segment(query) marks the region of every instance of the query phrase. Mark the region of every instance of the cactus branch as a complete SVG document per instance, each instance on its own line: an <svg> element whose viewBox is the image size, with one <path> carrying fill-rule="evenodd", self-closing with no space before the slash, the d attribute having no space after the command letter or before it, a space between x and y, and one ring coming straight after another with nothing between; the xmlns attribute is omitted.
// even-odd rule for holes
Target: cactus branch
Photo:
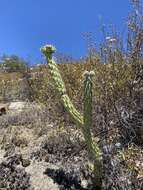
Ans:
<svg viewBox="0 0 143 190"><path fill-rule="evenodd" d="M72 103L68 95L67 96L65 85L63 81L60 73L58 69L57 65L53 59L52 60L52 55L55 51L57 49L51 45L47 45L43 47L42 46L41 51L46 57L48 64L49 71L51 75L54 82L55 87L57 91L60 95L61 101L63 104L65 108L69 113L70 115L77 124L81 126L82 124L83 126L83 117L76 109Z"/></svg>
<svg viewBox="0 0 143 190"><path fill-rule="evenodd" d="M92 121L92 85L93 87L92 80L93 75L94 77L94 73L93 71L87 72L89 71L85 71L84 74L84 124L82 129L85 140L87 145L88 151L90 155L92 162L93 160L94 166L94 172L95 182L98 187L102 186L101 185L102 167L102 156L101 151L98 145L98 144L93 142L91 133Z"/></svg>
<svg viewBox="0 0 143 190"><path fill-rule="evenodd" d="M83 118L80 113L79 113L71 102L71 101L68 95L66 94L65 94L61 96L61 100L65 108L70 114L74 121L81 126L83 125Z"/></svg>
<svg viewBox="0 0 143 190"><path fill-rule="evenodd" d="M94 144L92 140L91 130L92 124L92 85L93 87L92 80L93 75L94 77L94 73L93 71L87 72L89 71L85 71L84 74L84 118L83 116L84 120L83 131L84 137L86 141L89 151L93 160L100 160L101 158L101 152L97 144Z"/></svg>

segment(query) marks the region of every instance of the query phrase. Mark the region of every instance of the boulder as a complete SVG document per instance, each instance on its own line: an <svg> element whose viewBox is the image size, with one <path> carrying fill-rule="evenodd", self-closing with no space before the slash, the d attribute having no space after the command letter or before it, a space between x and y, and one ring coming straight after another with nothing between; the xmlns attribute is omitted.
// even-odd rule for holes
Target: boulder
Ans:
<svg viewBox="0 0 143 190"><path fill-rule="evenodd" d="M16 101L14 102L10 102L8 108L8 109L10 112L14 112L15 113L20 112L27 108L28 104L27 106L27 102L21 101Z"/></svg>
<svg viewBox="0 0 143 190"><path fill-rule="evenodd" d="M0 116L6 114L7 110L7 104L0 104Z"/></svg>

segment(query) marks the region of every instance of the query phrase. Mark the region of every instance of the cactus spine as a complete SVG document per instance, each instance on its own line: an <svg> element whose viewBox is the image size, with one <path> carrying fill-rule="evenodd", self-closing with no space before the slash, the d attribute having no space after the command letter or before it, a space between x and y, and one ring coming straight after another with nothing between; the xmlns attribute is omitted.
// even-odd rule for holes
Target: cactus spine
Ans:
<svg viewBox="0 0 143 190"><path fill-rule="evenodd" d="M47 60L50 73L54 82L56 90L57 90L60 95L60 98L63 105L67 111L76 123L78 123L83 133L90 157L94 162L95 176L96 184L101 187L101 162L102 160L101 151L97 144L98 143L93 143L91 132L90 130L92 126L92 78L95 72L91 71L92 72L85 71L84 76L84 112L83 116L77 111L66 92L65 84L64 83L62 79L61 75L55 62L52 58L52 54L54 53L56 49L51 45L47 45L43 47L42 46L41 51L45 56Z"/></svg>

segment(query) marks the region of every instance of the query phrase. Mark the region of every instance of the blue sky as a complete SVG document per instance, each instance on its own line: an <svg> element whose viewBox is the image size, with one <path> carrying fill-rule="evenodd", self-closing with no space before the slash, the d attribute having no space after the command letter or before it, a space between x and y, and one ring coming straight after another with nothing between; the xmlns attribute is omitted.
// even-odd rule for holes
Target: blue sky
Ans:
<svg viewBox="0 0 143 190"><path fill-rule="evenodd" d="M55 45L59 52L65 54L70 55L76 58L86 55L86 42L83 37L82 34L86 32L92 32L96 42L98 42L101 38L101 33L100 28L102 24L107 25L111 23L115 25L118 30L122 30L124 27L125 20L131 8L130 4L130 0L0 0L0 55L5 54L12 55L10 54L15 54L26 59L31 62L34 62L41 59L41 55L39 51L39 48L46 43L51 43Z"/></svg>

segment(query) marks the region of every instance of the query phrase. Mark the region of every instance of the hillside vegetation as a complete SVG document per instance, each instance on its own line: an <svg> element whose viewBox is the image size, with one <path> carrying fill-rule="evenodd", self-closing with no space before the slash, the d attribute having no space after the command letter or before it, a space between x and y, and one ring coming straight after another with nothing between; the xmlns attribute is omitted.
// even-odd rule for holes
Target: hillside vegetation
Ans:
<svg viewBox="0 0 143 190"><path fill-rule="evenodd" d="M93 142L95 143L102 153L101 169L100 174L101 183L97 182L96 174L98 171L94 168L89 153L87 141L84 133L70 116L64 106L61 100L62 95L58 93L53 80L52 69L48 66L53 57L48 57L47 64L43 64L31 67L21 59L15 56L2 58L0 74L0 103L13 103L24 106L20 109L14 110L7 109L6 114L0 116L0 189L15 190L36 190L65 189L89 190L93 189L114 190L143 190L143 78L143 28L141 6L138 1L133 1L134 8L129 16L128 21L127 36L126 43L113 28L112 32L103 30L105 38L98 49L89 43L88 53L86 57L80 60L69 60L65 57L57 57L58 61L57 67L61 75L66 87L66 93L79 112L84 115L85 100L84 87L85 82L83 74L86 71L94 71L94 75L92 78L92 113L91 115L92 125L90 130Z"/></svg>

